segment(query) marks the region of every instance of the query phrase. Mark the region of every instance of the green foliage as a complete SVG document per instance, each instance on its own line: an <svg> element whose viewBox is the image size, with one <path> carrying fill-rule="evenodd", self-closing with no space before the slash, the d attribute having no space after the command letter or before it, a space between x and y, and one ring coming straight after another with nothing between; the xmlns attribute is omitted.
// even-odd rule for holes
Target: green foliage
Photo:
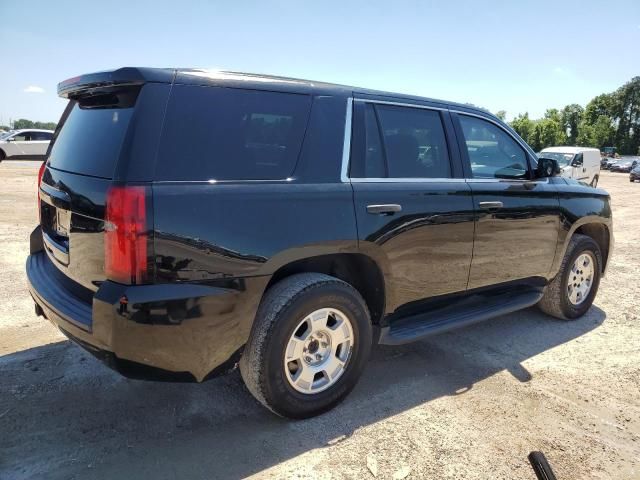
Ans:
<svg viewBox="0 0 640 480"><path fill-rule="evenodd" d="M536 151L555 145L576 145L600 148L607 146L614 146L620 154L640 154L640 77L636 77L614 92L599 95L592 99L585 107L575 104L566 105L562 110L548 109L542 119L533 120L529 118L528 113L518 115L511 123L515 131Z"/></svg>
<svg viewBox="0 0 640 480"><path fill-rule="evenodd" d="M576 145L579 132L579 127L583 117L585 109L581 106L577 104L572 104L565 106L561 112L561 124L567 137L567 143L571 145Z"/></svg>
<svg viewBox="0 0 640 480"><path fill-rule="evenodd" d="M45 122L33 121L26 119L18 119L13 122L13 129L27 129L29 128L54 130L56 126L56 122Z"/></svg>
<svg viewBox="0 0 640 480"><path fill-rule="evenodd" d="M495 113L497 114L495 114L500 120L505 121L506 117L506 111L502 110L499 111Z"/></svg>

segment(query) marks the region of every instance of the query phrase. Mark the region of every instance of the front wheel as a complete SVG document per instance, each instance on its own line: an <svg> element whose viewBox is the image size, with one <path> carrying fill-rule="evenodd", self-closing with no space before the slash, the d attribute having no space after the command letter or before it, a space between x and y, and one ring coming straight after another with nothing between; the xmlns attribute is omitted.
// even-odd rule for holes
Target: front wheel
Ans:
<svg viewBox="0 0 640 480"><path fill-rule="evenodd" d="M314 273L304 273L290 276L279 282L267 291L260 305L252 332L240 362L240 370L247 388L262 404L278 415L291 418L307 418L327 411L342 401L355 385L367 362L372 342L372 329L368 309L360 294L349 284L331 276Z"/></svg>
<svg viewBox="0 0 640 480"><path fill-rule="evenodd" d="M599 246L592 238L584 235L576 234L571 238L560 269L554 280L547 285L543 297L537 306L544 312L559 319L570 320L575 319L585 314L592 304L598 290L602 269L602 258Z"/></svg>

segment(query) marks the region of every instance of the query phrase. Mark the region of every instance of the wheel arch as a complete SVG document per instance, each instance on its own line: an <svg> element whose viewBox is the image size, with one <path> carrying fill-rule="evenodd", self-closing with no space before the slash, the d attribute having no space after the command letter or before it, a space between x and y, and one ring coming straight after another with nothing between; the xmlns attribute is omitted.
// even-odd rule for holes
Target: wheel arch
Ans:
<svg viewBox="0 0 640 480"><path fill-rule="evenodd" d="M596 216L584 217L575 222L565 236L564 241L560 244L561 248L555 258L552 279L557 274L572 237L576 234L581 234L590 237L597 243L600 248L603 262L602 269L602 274L604 275L608 266L610 257L613 249L614 241L611 222L602 217Z"/></svg>
<svg viewBox="0 0 640 480"><path fill-rule="evenodd" d="M272 286L285 278L298 273L322 273L335 277L352 285L361 295L368 306L373 324L377 325L384 316L386 303L386 289L383 272L377 263L370 257L361 253L330 253L297 259L280 266L273 274L265 289L265 293Z"/></svg>

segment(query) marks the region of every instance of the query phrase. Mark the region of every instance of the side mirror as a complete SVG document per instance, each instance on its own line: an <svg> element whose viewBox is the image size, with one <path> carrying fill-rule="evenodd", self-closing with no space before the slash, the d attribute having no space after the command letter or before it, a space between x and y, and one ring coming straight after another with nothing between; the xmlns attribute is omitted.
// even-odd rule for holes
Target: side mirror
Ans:
<svg viewBox="0 0 640 480"><path fill-rule="evenodd" d="M16 140L12 137L8 138L4 141L8 142L12 142Z"/></svg>
<svg viewBox="0 0 640 480"><path fill-rule="evenodd" d="M556 160L549 158L539 158L536 170L536 178L542 178L551 177L556 175L560 173L560 169L559 164Z"/></svg>

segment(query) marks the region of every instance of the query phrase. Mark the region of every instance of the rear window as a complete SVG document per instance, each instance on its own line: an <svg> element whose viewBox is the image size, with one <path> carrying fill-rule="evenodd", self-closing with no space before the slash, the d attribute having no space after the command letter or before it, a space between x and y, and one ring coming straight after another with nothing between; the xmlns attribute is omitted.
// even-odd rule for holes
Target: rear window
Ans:
<svg viewBox="0 0 640 480"><path fill-rule="evenodd" d="M132 114L134 108L85 108L74 102L73 106L60 131L52 147L49 158L49 165L54 168L75 173L105 178L112 178Z"/></svg>
<svg viewBox="0 0 640 480"><path fill-rule="evenodd" d="M162 137L155 178L160 181L285 179L292 174L299 154L310 110L311 98L307 95L226 88L177 85L172 90Z"/></svg>

